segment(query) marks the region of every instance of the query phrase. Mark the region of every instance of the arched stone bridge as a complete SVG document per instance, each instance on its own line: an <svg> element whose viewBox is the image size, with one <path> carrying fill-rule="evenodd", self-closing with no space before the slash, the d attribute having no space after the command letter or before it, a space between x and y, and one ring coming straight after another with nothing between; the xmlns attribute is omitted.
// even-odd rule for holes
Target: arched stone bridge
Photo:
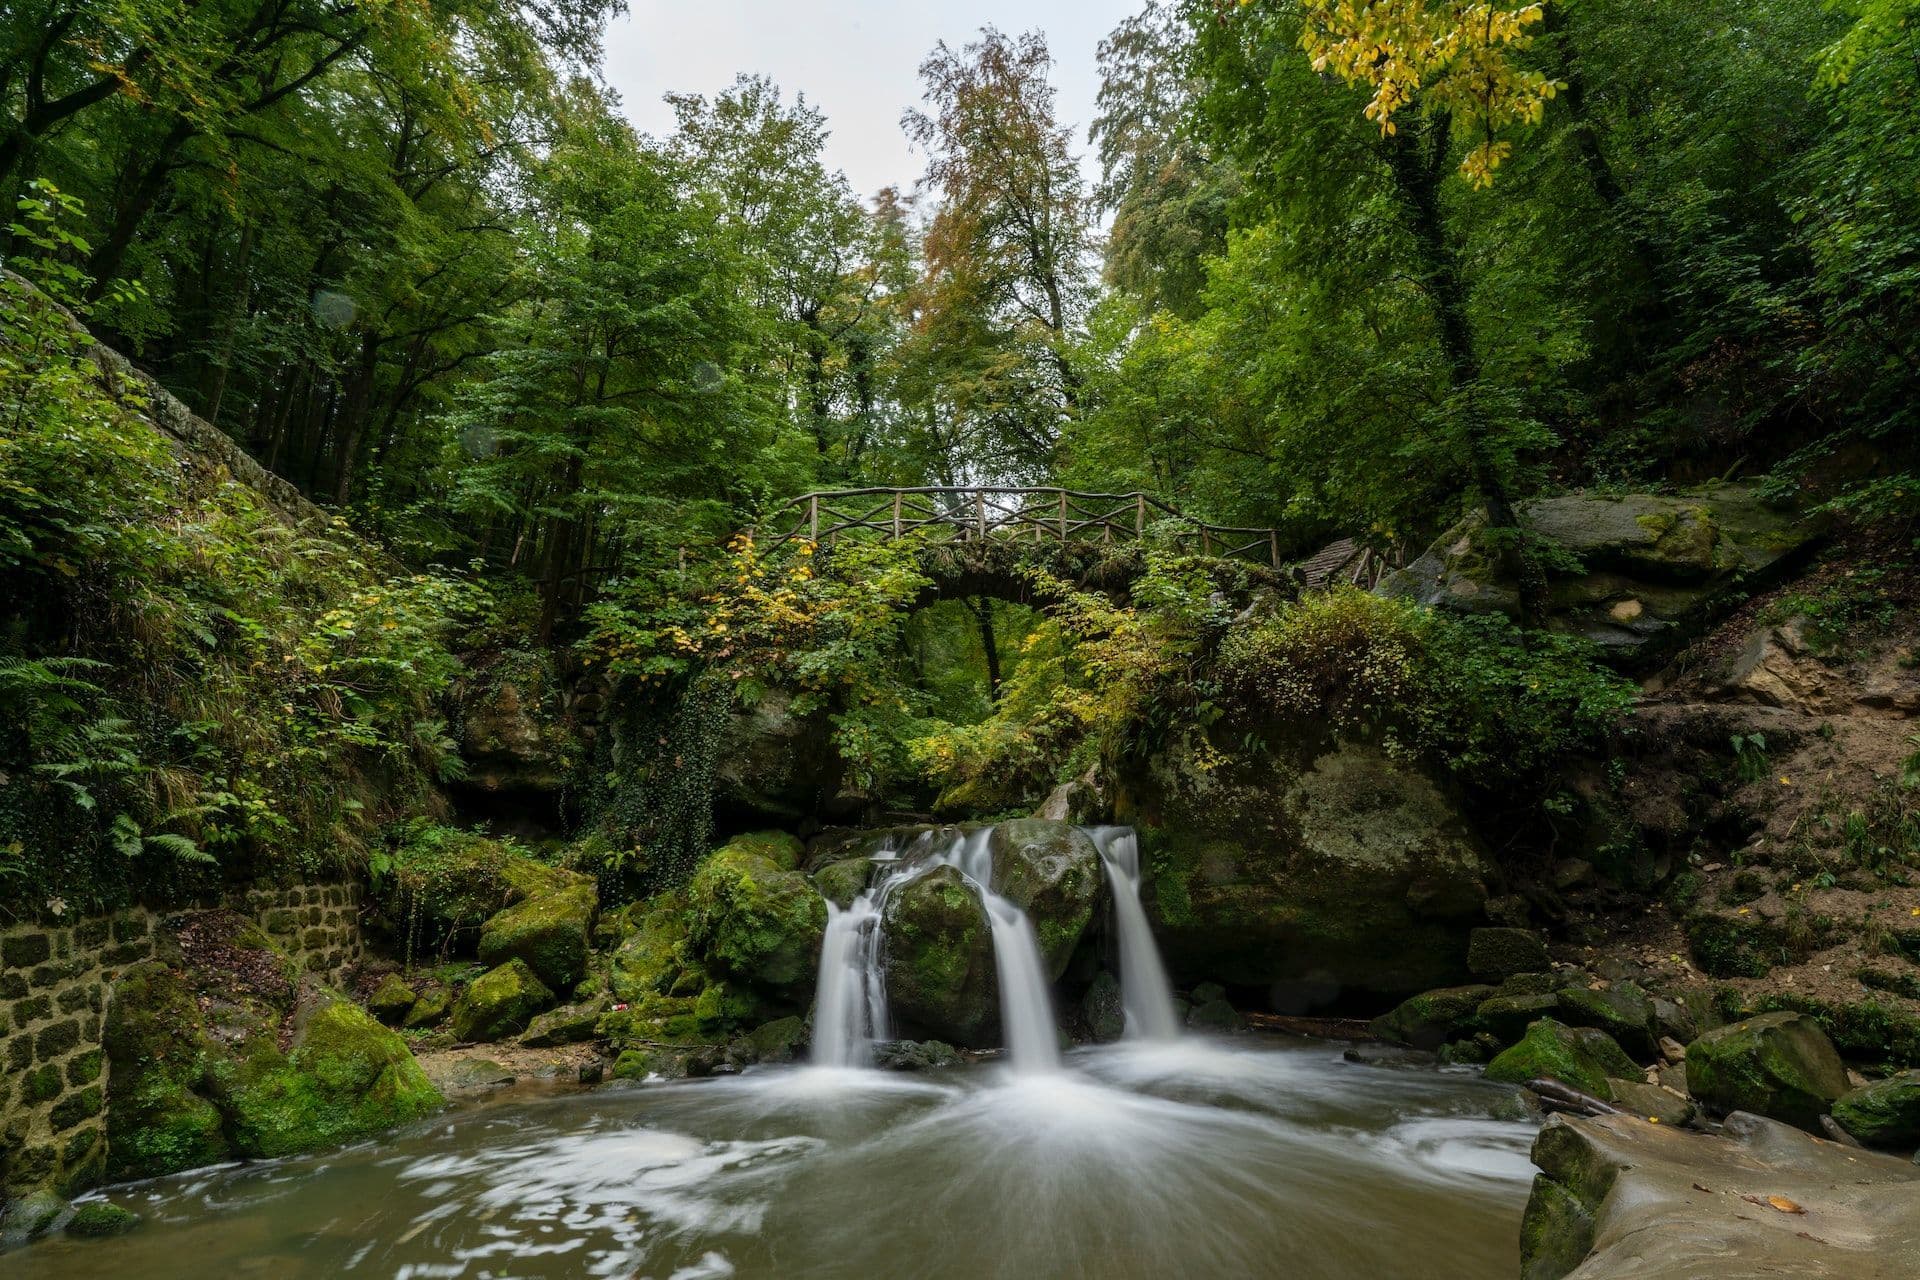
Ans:
<svg viewBox="0 0 1920 1280"><path fill-rule="evenodd" d="M1289 564L1280 532L1270 527L1226 526L1195 520L1161 499L1142 492L1101 493L1046 486L927 486L817 491L800 496L771 513L757 530L773 547L804 542L829 550L843 539L925 537L924 565L935 582L932 597L979 595L1025 601L1030 588L1019 567L1036 561L1079 586L1124 593L1143 565L1142 550L1149 545L1172 546L1194 555L1245 565L1245 572L1272 585L1314 590L1347 581L1370 589L1390 566L1387 557L1346 539L1306 560Z"/></svg>

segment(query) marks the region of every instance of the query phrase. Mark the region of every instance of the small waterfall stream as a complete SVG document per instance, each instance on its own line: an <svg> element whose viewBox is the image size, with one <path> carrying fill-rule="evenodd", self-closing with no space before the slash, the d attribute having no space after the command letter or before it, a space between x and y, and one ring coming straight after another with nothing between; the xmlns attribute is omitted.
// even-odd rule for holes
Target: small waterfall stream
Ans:
<svg viewBox="0 0 1920 1280"><path fill-rule="evenodd" d="M1141 901L1138 838L1132 827L1092 827L1088 832L1100 853L1114 900L1119 947L1125 1034L1133 1039L1172 1040L1180 1035L1170 984Z"/></svg>
<svg viewBox="0 0 1920 1280"><path fill-rule="evenodd" d="M979 895L994 945L1003 1034L1010 1063L1018 1072L1048 1072L1060 1067L1059 1039L1049 988L1033 924L1023 909L993 889L992 827L947 833L925 832L905 851L885 850L876 858L887 863L866 891L843 909L830 904L820 963L815 1016L813 1060L818 1066L870 1067L874 1042L890 1036L885 985L884 908L891 893L940 866L955 867ZM1170 987L1140 901L1138 844L1130 827L1104 827L1089 829L1113 890L1121 955L1121 973L1127 1036L1140 1039L1169 1040L1179 1036Z"/></svg>

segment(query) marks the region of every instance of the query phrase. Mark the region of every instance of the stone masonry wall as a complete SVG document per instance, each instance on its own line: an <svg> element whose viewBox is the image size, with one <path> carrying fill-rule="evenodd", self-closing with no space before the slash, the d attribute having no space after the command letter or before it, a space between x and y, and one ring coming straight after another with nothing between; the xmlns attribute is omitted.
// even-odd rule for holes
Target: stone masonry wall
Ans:
<svg viewBox="0 0 1920 1280"><path fill-rule="evenodd" d="M102 1043L104 1017L119 970L154 956L167 937L160 914L138 908L59 924L24 924L0 927L0 1207L9 1198L46 1188L69 1197L97 1183L105 1163L107 1068ZM255 920L306 971L334 985L364 953L358 884L249 889L221 904Z"/></svg>

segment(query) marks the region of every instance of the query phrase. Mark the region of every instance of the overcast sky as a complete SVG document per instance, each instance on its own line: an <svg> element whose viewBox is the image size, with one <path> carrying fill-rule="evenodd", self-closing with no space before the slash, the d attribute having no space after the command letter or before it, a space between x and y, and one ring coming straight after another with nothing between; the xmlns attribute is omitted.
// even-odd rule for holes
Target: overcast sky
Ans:
<svg viewBox="0 0 1920 1280"><path fill-rule="evenodd" d="M925 159L912 151L898 126L902 111L920 104L919 63L940 39L958 47L989 23L1012 35L1038 27L1049 39L1061 118L1071 126L1076 147L1083 157L1098 84L1095 61L1097 42L1138 5L1138 0L957 0L946 3L902 0L631 0L631 12L608 31L606 72L630 119L642 130L662 137L673 131L674 116L661 97L670 91L711 95L728 86L739 72L769 74L790 99L798 91L825 113L832 133L827 152L828 165L844 170L856 192L867 197L888 184L910 189L923 170Z"/></svg>

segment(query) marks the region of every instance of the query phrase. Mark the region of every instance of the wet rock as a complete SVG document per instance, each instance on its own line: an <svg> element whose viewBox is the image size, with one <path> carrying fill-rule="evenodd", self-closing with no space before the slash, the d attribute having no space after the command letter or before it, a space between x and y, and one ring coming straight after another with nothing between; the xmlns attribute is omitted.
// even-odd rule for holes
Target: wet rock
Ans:
<svg viewBox="0 0 1920 1280"><path fill-rule="evenodd" d="M702 862L688 888L689 916L685 946L710 972L774 994L800 999L811 991L826 921L826 902L798 869L802 847L793 837L771 833L737 838Z"/></svg>
<svg viewBox="0 0 1920 1280"><path fill-rule="evenodd" d="M1484 1029L1503 1045L1512 1045L1524 1036L1528 1027L1538 1020L1556 1015L1559 1009L1558 997L1550 992L1539 994L1498 994L1484 1001L1475 1009L1474 1023Z"/></svg>
<svg viewBox="0 0 1920 1280"><path fill-rule="evenodd" d="M876 1065L888 1070L915 1071L935 1070L962 1065L966 1059L950 1045L937 1041L913 1041L895 1040L875 1045L874 1052Z"/></svg>
<svg viewBox="0 0 1920 1280"><path fill-rule="evenodd" d="M1225 998L1216 998L1196 1005L1188 1014L1185 1021L1188 1028L1196 1031L1220 1034L1236 1033L1245 1030L1245 1019Z"/></svg>
<svg viewBox="0 0 1920 1280"><path fill-rule="evenodd" d="M1125 1022L1121 987L1117 979L1108 971L1102 970L1096 976L1081 1001L1081 1014L1095 1043L1111 1043L1123 1038Z"/></svg>
<svg viewBox="0 0 1920 1280"><path fill-rule="evenodd" d="M1686 1068L1689 1091L1698 1102L1719 1114L1745 1110L1817 1132L1819 1120L1849 1089L1845 1067L1828 1037L1812 1019L1789 1011L1758 1015L1704 1034L1687 1047Z"/></svg>
<svg viewBox="0 0 1920 1280"><path fill-rule="evenodd" d="M605 1000L596 999L560 1007L535 1016L520 1039L522 1045L536 1048L553 1047L586 1042L596 1038L598 1022L608 1008Z"/></svg>
<svg viewBox="0 0 1920 1280"><path fill-rule="evenodd" d="M417 993L397 974L389 973L368 997L366 1003L368 1010L381 1022L390 1026L400 1026L418 1001Z"/></svg>
<svg viewBox="0 0 1920 1280"><path fill-rule="evenodd" d="M478 951L482 963L497 967L515 958L524 962L543 983L556 990L568 990L584 976L598 899L594 882L587 876L552 868L537 892L529 893L522 901L490 917L482 927Z"/></svg>
<svg viewBox="0 0 1920 1280"><path fill-rule="evenodd" d="M1610 1037L1595 1028L1573 1028L1551 1019L1542 1019L1530 1025L1521 1041L1497 1056L1486 1068L1487 1079L1523 1085L1534 1079L1552 1079L1606 1100L1611 1100L1609 1077L1627 1078L1638 1074L1638 1067Z"/></svg>
<svg viewBox="0 0 1920 1280"><path fill-rule="evenodd" d="M1920 1274L1920 1171L1909 1164L1818 1141L1790 1127L1743 1113L1728 1118L1725 1137L1708 1137L1630 1116L1554 1117L1543 1127L1532 1152L1539 1169L1522 1224L1522 1275L1529 1280L1557 1280L1576 1271L1582 1280L1694 1280L1704 1277L1819 1276L1850 1280L1895 1280Z"/></svg>
<svg viewBox="0 0 1920 1280"><path fill-rule="evenodd" d="M515 958L489 971L469 985L452 1009L452 1031L460 1042L484 1042L504 1039L524 1031L535 1015L555 1003L553 994L521 959Z"/></svg>
<svg viewBox="0 0 1920 1280"><path fill-rule="evenodd" d="M805 1021L796 1015L762 1024L753 1029L745 1038L751 1051L753 1061L763 1063L786 1063L792 1061L803 1052L810 1038L809 1030Z"/></svg>
<svg viewBox="0 0 1920 1280"><path fill-rule="evenodd" d="M1909 1070L1851 1091L1834 1102L1832 1116L1847 1132L1868 1146L1883 1148L1912 1148L1920 1145L1920 1071Z"/></svg>
<svg viewBox="0 0 1920 1280"><path fill-rule="evenodd" d="M844 859L824 865L812 873L813 883L823 898L844 910L867 889L872 880L875 864L869 859L862 857Z"/></svg>
<svg viewBox="0 0 1920 1280"><path fill-rule="evenodd" d="M0 1245L18 1245L51 1229L70 1211L66 1200L53 1191L44 1189L30 1193L10 1202L0 1203Z"/></svg>
<svg viewBox="0 0 1920 1280"><path fill-rule="evenodd" d="M1378 1038L1420 1049L1434 1049L1465 1031L1483 1004L1494 996L1495 988L1485 984L1437 989L1411 997L1389 1012L1373 1020L1369 1028Z"/></svg>
<svg viewBox="0 0 1920 1280"><path fill-rule="evenodd" d="M892 893L885 910L887 985L891 1013L904 1025L970 1048L987 1048L999 1043L996 969L991 935L978 896L955 868L941 867Z"/></svg>
<svg viewBox="0 0 1920 1280"><path fill-rule="evenodd" d="M1475 928L1470 932L1467 959L1468 969L1477 977L1496 982L1516 974L1545 970L1550 964L1545 942L1533 930L1501 927Z"/></svg>
<svg viewBox="0 0 1920 1280"><path fill-rule="evenodd" d="M1049 980L1060 979L1091 917L1103 880L1098 852L1087 833L1066 823L1035 819L1019 819L995 825L991 838L994 890L1025 910L1033 925Z"/></svg>
<svg viewBox="0 0 1920 1280"><path fill-rule="evenodd" d="M78 1238L104 1238L123 1234L136 1228L142 1221L140 1215L108 1201L90 1201L77 1206L64 1228L65 1234Z"/></svg>

